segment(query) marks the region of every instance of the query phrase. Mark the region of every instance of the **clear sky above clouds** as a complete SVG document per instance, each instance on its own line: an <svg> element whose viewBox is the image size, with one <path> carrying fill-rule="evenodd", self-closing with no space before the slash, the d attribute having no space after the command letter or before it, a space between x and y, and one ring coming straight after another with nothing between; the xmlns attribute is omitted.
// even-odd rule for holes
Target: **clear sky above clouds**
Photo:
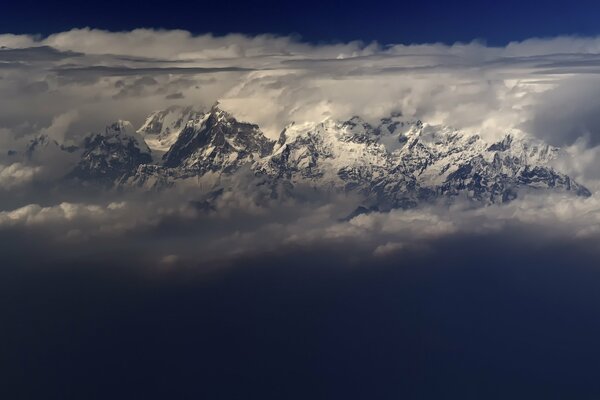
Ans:
<svg viewBox="0 0 600 400"><path fill-rule="evenodd" d="M285 35L297 34L310 41L317 42L323 41L376 40L383 43L443 42L468 41L480 39L496 45L532 37L543 37L561 35L595 35L600 33L597 17L600 11L600 4L594 0L566 1L471 0L459 1L383 1L333 0L277 1L273 0L243 1L125 1L109 0L83 3L73 0L55 2L34 0L3 3L0 14L0 26L4 32L47 34L83 26L113 30L126 30L142 27L176 29L185 29L195 33L211 32L217 34L236 32L249 34L272 33Z"/></svg>

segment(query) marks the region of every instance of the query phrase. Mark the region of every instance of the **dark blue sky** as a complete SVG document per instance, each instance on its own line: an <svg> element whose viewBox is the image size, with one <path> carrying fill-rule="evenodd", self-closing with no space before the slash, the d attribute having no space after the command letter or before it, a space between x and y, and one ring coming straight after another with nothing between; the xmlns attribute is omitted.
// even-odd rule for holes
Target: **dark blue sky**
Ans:
<svg viewBox="0 0 600 400"><path fill-rule="evenodd" d="M72 28L87 26L112 30L126 30L138 27L179 28L198 33L212 32L218 34L237 32L252 34L263 33L298 34L305 40L316 42L346 41L357 39L368 41L375 40L385 43L440 42L448 43L481 39L495 45L531 37L542 37L562 34L595 35L600 33L597 17L600 13L600 2L592 0L568 1L518 1L470 0L457 2L441 1L324 1L312 0L288 2L271 0L241 1L195 1L173 0L125 1L109 0L85 2L70 0L56 2L33 0L6 2L0 10L0 30L6 32L47 34Z"/></svg>

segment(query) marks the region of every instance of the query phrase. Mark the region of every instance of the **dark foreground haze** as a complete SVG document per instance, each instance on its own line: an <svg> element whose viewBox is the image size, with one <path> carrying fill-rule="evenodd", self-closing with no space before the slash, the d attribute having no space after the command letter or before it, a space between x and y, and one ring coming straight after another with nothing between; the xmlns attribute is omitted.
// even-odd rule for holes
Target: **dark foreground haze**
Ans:
<svg viewBox="0 0 600 400"><path fill-rule="evenodd" d="M2 399L210 398L301 399L337 398L412 399L598 398L600 390L597 374L600 364L600 304L598 254L592 243L567 239L537 240L518 230L474 237L448 237L431 244L431 251L407 251L384 258L362 258L348 249L336 247L287 250L212 268L154 270L150 274L138 265L122 265L112 261L83 261L74 265L19 265L19 254L1 270L0 335Z"/></svg>

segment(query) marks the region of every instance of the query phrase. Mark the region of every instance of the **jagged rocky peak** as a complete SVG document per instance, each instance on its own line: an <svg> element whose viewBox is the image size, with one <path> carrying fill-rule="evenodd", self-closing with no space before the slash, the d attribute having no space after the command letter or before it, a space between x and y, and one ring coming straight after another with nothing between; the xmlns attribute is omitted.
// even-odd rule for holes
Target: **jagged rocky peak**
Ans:
<svg viewBox="0 0 600 400"><path fill-rule="evenodd" d="M171 106L165 110L156 111L150 114L138 131L144 138L149 147L153 150L160 152L166 152L175 142L189 121L201 118L204 114L203 112L196 110L192 107Z"/></svg>
<svg viewBox="0 0 600 400"><path fill-rule="evenodd" d="M143 153L150 153L151 151L142 136L137 133L132 124L128 121L122 120L118 120L107 126L105 130L104 134L92 134L85 138L86 147L95 140L101 140L106 143L121 144L127 146L131 146L138 149Z"/></svg>
<svg viewBox="0 0 600 400"><path fill-rule="evenodd" d="M406 141L405 136L411 132L418 131L423 128L423 123L419 120L406 119L400 112L392 112L389 116L368 122L359 116L354 116L346 121L340 122L341 126L347 130L348 137L354 137L360 140L379 140L386 137L392 136L397 139L402 143Z"/></svg>
<svg viewBox="0 0 600 400"><path fill-rule="evenodd" d="M209 172L232 172L238 169L241 165L269 155L273 151L274 142L266 137L257 125L239 121L230 114L219 107L217 102L209 111L189 121L167 153L163 156L164 166L172 168L177 167L196 170L200 173Z"/></svg>
<svg viewBox="0 0 600 400"><path fill-rule="evenodd" d="M108 183L120 178L124 175L133 173L139 165L152 163L151 151L142 138L128 121L120 120L106 127L105 132L88 135L83 141L81 159L69 176L85 180L94 180L104 183Z"/></svg>
<svg viewBox="0 0 600 400"><path fill-rule="evenodd" d="M389 117L383 118L378 121L372 122L367 121L359 116L354 116L347 120L337 120L330 118L317 122L291 123L283 130L275 148L276 152L281 151L282 145L294 143L303 143L308 144L341 142L368 146L381 145L390 153L404 146L409 139L419 137L424 129L424 124L418 120L405 120L400 113L392 113ZM352 148L349 144L348 149Z"/></svg>
<svg viewBox="0 0 600 400"><path fill-rule="evenodd" d="M375 134L377 133L373 126L358 116L354 116L348 120L337 123L337 129L341 134L339 139L346 141L350 141L359 143L363 143L376 140Z"/></svg>
<svg viewBox="0 0 600 400"><path fill-rule="evenodd" d="M293 122L287 125L280 135L277 149L284 144L300 141L304 142L318 140L320 141L328 139L323 137L328 136L337 141L363 143L375 141L374 130L373 126L359 117L355 116L345 121L339 121L331 118L327 118L317 122L309 121L301 123Z"/></svg>
<svg viewBox="0 0 600 400"><path fill-rule="evenodd" d="M492 151L503 152L511 149L511 145L513 141L513 137L511 134L507 134L503 139L499 141L494 143L488 147L488 151Z"/></svg>
<svg viewBox="0 0 600 400"><path fill-rule="evenodd" d="M557 158L561 155L561 149L555 147L536 139L526 137L523 132L515 131L506 134L501 140L494 143L488 147L488 151L500 153L509 153L515 157L528 160L532 162L543 164L548 163Z"/></svg>
<svg viewBox="0 0 600 400"><path fill-rule="evenodd" d="M382 144L390 153L401 148L411 139L419 139L429 126L424 124L419 120L404 119L401 113L393 112L387 117L376 120L366 120L359 116L354 116L347 120L336 120L329 118L317 123L313 122L298 124L290 124L283 132L278 144L282 144L285 140L299 136L305 136L333 135L338 141L365 144Z"/></svg>

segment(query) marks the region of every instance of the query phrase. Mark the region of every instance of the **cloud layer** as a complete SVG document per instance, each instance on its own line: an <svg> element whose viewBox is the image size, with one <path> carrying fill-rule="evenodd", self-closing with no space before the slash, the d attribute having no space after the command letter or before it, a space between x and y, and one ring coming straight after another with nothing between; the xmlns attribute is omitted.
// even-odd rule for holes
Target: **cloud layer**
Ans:
<svg viewBox="0 0 600 400"><path fill-rule="evenodd" d="M600 38L559 37L511 43L504 47L490 47L482 43L388 45L358 42L318 45L303 43L294 38L269 35L192 36L189 32L139 29L129 32L111 32L89 29L77 29L44 37L0 34L0 116L0 231L17 237L29 232L62 249L79 246L78 256L102 243L113 248L138 245L154 264L194 264L200 256L207 260L222 260L289 247L347 243L355 245L350 257L382 257L418 248L424 251L437 239L453 235L501 233L514 225L546 232L552 226L558 236L584 238L597 237L598 206L595 196L589 199L526 198L507 206L479 209L438 207L359 216L348 222L339 222L348 211L343 199L335 203L288 204L269 209L242 195L223 198L224 204L214 213L202 213L190 206L188 193L174 201L158 196L154 199L120 198L113 193L99 199L79 195L69 199L42 186L45 177L61 174L61 165L48 165L47 160L32 160L28 165L11 159L11 150L24 148L30 139L42 133L65 145L118 119L128 119L138 126L151 111L174 105L208 106L216 101L239 118L260 124L265 133L274 139L288 122L316 121L329 117L344 119L357 114L373 120L397 111L408 117L476 132L493 138L513 129L523 130L553 145L564 146L569 157L558 161L566 172L595 191L600 187L599 153L600 135L600 80Z"/></svg>
<svg viewBox="0 0 600 400"><path fill-rule="evenodd" d="M287 122L331 116L345 118L358 113L374 118L399 110L409 117L497 134L509 128L524 127L558 144L572 144L579 136L594 136L594 97L597 74L600 70L600 39L568 37L529 40L510 44L505 47L489 47L477 42L449 46L438 44L392 45L356 42L327 45L309 45L288 37L231 35L216 37L210 35L194 36L184 31L137 30L117 33L90 29L78 29L41 38L23 35L0 35L0 59L2 103L0 120L4 126L20 132L31 132L46 127L61 114L77 111L79 116L74 122L73 131L99 129L109 120L120 118L130 119L137 124L151 111L169 104L211 105L217 99L238 114L263 126L269 134L275 137ZM557 114L553 111L563 98L570 98L568 107ZM560 132L547 132L549 127L559 122ZM570 117L580 119L576 127L569 123Z"/></svg>

